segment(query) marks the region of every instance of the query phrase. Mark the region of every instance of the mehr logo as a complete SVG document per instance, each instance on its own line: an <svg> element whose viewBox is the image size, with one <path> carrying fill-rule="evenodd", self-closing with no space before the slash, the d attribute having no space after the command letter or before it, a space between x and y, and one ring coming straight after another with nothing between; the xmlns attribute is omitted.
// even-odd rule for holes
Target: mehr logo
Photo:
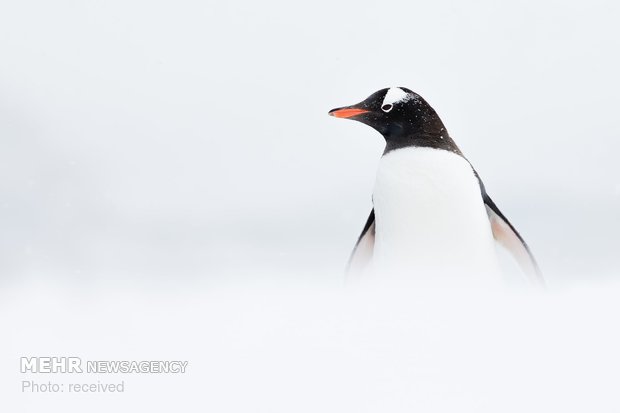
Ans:
<svg viewBox="0 0 620 413"><path fill-rule="evenodd" d="M146 361L124 360L87 360L83 365L81 357L20 357L20 373L83 373L83 369L88 373L121 373L126 374L130 373L147 374L152 374L185 373L189 361L165 360L150 360Z"/></svg>
<svg viewBox="0 0 620 413"><path fill-rule="evenodd" d="M21 373L82 373L81 360L79 357L20 357L20 369Z"/></svg>

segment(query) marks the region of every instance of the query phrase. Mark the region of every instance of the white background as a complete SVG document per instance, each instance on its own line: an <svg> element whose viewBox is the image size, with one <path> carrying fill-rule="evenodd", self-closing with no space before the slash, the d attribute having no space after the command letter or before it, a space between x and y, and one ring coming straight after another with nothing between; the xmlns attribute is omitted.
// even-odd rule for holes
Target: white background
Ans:
<svg viewBox="0 0 620 413"><path fill-rule="evenodd" d="M156 312L165 301L184 302L188 291L209 291L216 285L340 286L345 261L370 209L375 168L383 147L382 137L365 125L329 118L328 109L357 102L382 87L407 86L425 97L441 116L451 134L483 178L490 194L531 245L552 289L604 288L620 272L620 176L619 151L620 65L620 4L612 1L337 2L107 1L3 1L0 5L0 284L6 297L1 314L11 337L2 370L16 373L18 356L71 351L111 358L105 343L90 334L77 348L44 332L53 325L65 332L84 320L90 333L99 325L110 340L124 341L127 320L150 322L148 308ZM169 337L171 352L201 364L203 344L212 340L203 307L187 305L177 314L193 332L194 344L185 350ZM613 353L597 353L597 340L573 347L613 364ZM102 286L129 297L115 308ZM147 333L135 335L134 341L149 346L159 341ZM373 351L403 360L380 340ZM610 312L587 312L598 300L593 292L583 310L592 317ZM3 381L3 391L18 386L17 373ZM332 337L330 331L313 324L314 337ZM566 345L568 330L546 338ZM17 395L16 401L45 404L49 401ZM460 335L447 328L441 338L449 342ZM62 322L38 318L40 314L58 314ZM156 344L150 358L169 354ZM393 327L384 337L399 336L400 323ZM92 313L84 308L83 298L92 299ZM356 349L353 334L343 347ZM139 295L143 313L133 313ZM363 361L376 353L359 350ZM170 294L143 298L154 290ZM147 393L133 393L136 404ZM551 369L549 381L563 373ZM117 357L127 357L119 343ZM395 382L408 383L405 372ZM136 350L133 358L148 357ZM569 315L562 326L575 322Z"/></svg>

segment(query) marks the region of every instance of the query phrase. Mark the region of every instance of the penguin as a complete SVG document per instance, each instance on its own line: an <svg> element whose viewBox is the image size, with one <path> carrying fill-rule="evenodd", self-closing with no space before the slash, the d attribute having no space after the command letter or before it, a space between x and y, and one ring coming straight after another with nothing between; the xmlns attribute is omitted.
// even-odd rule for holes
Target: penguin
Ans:
<svg viewBox="0 0 620 413"><path fill-rule="evenodd" d="M334 117L355 120L371 127L380 133L385 140L385 149L379 162L372 198L373 207L351 254L347 268L347 274L360 274L372 267L372 273L398 273L405 276L450 275L465 281L474 276L496 277L501 271L497 260L495 242L505 247L516 260L528 280L538 285L544 284L539 267L527 243L490 197L479 175L450 136L444 124L436 112L420 95L405 87L392 87L379 90L360 103L330 110L328 114Z"/></svg>

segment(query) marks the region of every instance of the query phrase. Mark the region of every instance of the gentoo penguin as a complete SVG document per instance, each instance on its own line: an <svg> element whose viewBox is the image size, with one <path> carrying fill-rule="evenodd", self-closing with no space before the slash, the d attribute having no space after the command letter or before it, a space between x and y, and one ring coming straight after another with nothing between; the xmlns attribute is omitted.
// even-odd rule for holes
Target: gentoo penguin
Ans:
<svg viewBox="0 0 620 413"><path fill-rule="evenodd" d="M404 87L393 87L379 90L358 104L334 109L328 113L334 117L352 119L370 126L383 135L387 144L379 163L373 195L373 208L351 255L348 268L349 273L357 273L371 265L375 273L383 271L410 276L442 275L451 274L463 280L476 276L497 277L499 269L495 249L495 240L507 248L531 281L541 284L542 278L536 262L525 241L489 196L478 174L452 139L435 110L419 95Z"/></svg>

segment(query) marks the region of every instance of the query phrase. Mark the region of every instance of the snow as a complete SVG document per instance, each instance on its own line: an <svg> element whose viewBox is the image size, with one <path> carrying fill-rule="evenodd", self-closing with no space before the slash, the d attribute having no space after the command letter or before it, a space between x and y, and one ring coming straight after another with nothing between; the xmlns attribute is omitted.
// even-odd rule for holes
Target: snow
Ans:
<svg viewBox="0 0 620 413"><path fill-rule="evenodd" d="M39 283L2 290L1 297L6 316L2 326L8 333L0 346L3 355L0 382L3 389L2 405L17 411L107 412L111 411L262 412L278 413L301 412L472 412L616 412L620 407L617 392L620 363L620 333L616 330L620 285L603 285L551 293L538 293L449 289L363 288L271 287L249 288L245 285L223 288L159 288L110 284L66 289ZM145 374L19 374L19 356L77 356L87 360L188 360L187 373L171 375ZM66 383L124 383L124 394L20 394L21 380Z"/></svg>

